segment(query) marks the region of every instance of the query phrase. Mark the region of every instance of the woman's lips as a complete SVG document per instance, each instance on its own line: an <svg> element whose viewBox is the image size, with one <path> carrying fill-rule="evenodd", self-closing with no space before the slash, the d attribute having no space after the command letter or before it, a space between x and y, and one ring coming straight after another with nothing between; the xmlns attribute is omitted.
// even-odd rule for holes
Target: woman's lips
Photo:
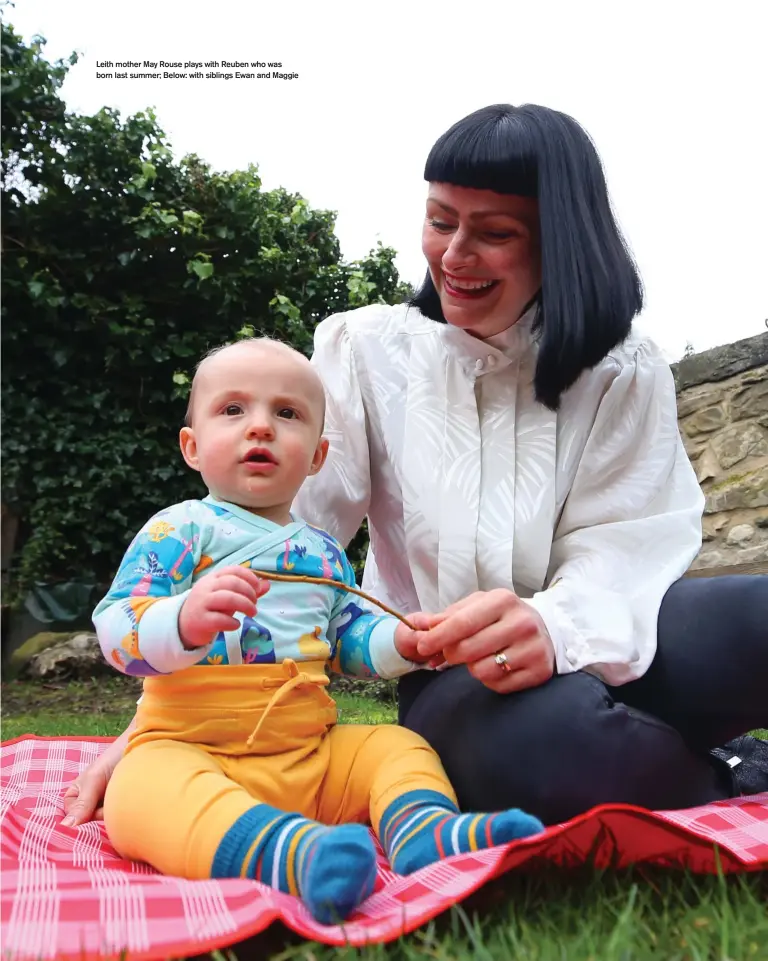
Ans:
<svg viewBox="0 0 768 961"><path fill-rule="evenodd" d="M497 286L498 281L477 281L477 283L485 283L488 285L471 289L455 286L451 283L451 279L443 272L443 286L445 291L452 297L457 299L472 300L477 300L482 299Z"/></svg>

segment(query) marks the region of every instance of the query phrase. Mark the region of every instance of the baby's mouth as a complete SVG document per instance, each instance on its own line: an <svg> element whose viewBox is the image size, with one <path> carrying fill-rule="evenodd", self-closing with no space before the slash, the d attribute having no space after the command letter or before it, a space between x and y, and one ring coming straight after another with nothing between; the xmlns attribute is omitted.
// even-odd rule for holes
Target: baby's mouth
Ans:
<svg viewBox="0 0 768 961"><path fill-rule="evenodd" d="M268 465L266 464L277 465L278 461L268 449L264 448L254 448L249 450L243 459L245 463Z"/></svg>

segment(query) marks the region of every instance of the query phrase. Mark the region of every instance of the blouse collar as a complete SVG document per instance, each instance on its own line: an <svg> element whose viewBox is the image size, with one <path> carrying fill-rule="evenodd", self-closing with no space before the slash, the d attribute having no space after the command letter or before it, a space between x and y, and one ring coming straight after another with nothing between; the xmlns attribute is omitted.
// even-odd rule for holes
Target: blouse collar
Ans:
<svg viewBox="0 0 768 961"><path fill-rule="evenodd" d="M486 339L480 339L457 327L433 321L423 316L420 311L409 310L408 325L412 333L424 334L429 333L440 338L453 357L465 368L467 373L482 374L494 369L501 369L517 361L531 348L535 340L532 329L536 314L535 303L517 322L505 330Z"/></svg>
<svg viewBox="0 0 768 961"><path fill-rule="evenodd" d="M499 333L487 338L482 342L498 350L511 359L516 358L528 350L534 340L532 328L536 317L537 307L534 303L516 323Z"/></svg>

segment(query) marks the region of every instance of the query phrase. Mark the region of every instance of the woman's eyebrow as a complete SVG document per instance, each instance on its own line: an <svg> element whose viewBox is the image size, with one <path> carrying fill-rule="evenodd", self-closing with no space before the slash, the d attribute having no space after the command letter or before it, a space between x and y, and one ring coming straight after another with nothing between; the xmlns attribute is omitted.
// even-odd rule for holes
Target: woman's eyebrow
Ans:
<svg viewBox="0 0 768 961"><path fill-rule="evenodd" d="M521 223L519 216L507 211L502 211L495 209L472 211L469 218L477 219L495 216L506 217ZM449 205L430 197L428 201L435 204L448 213L458 217L458 211Z"/></svg>

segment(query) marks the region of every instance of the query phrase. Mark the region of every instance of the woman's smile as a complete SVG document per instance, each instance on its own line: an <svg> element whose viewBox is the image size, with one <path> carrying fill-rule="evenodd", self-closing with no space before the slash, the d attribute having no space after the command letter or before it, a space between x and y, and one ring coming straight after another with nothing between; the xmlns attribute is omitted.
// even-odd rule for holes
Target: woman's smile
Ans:
<svg viewBox="0 0 768 961"><path fill-rule="evenodd" d="M492 280L475 280L453 276L443 270L443 287L448 294L459 299L481 299L497 286L500 281Z"/></svg>
<svg viewBox="0 0 768 961"><path fill-rule="evenodd" d="M422 240L422 248L428 263L431 278L440 299L444 318L451 325L462 328L480 338L487 338L515 324L541 287L538 203L535 199L440 183L430 183L426 216Z"/></svg>

